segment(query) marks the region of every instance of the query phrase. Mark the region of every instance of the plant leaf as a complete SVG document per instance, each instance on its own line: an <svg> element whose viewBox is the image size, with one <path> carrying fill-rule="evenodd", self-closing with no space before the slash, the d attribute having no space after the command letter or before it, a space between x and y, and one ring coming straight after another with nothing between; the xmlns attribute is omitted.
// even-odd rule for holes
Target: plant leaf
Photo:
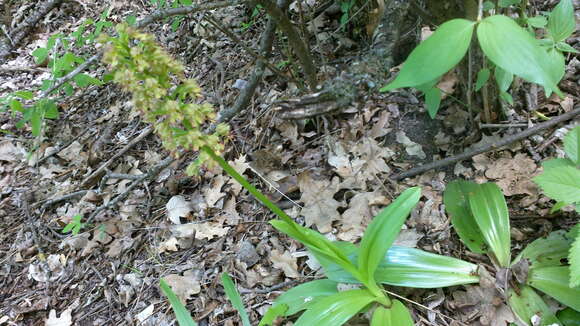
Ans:
<svg viewBox="0 0 580 326"><path fill-rule="evenodd" d="M375 296L366 290L351 290L338 293L324 298L320 300L313 305L305 312L301 316L294 325L297 326L339 326L345 323L368 305L374 301Z"/></svg>
<svg viewBox="0 0 580 326"><path fill-rule="evenodd" d="M490 69L486 68L483 68L478 72L477 77L475 89L476 92L480 90L487 82L489 80L490 74Z"/></svg>
<svg viewBox="0 0 580 326"><path fill-rule="evenodd" d="M226 273L222 273L221 277L224 288L226 295L232 304L232 305L238 312L242 321L242 326L251 326L250 320L248 315L246 311L239 293L238 292L233 281L230 276Z"/></svg>
<svg viewBox="0 0 580 326"><path fill-rule="evenodd" d="M580 165L580 126L577 126L567 133L564 139L564 146L566 154L571 161L576 165Z"/></svg>
<svg viewBox="0 0 580 326"><path fill-rule="evenodd" d="M325 297L339 293L338 292L337 287L338 283L328 279L322 279L309 282L299 285L287 291L275 300L275 305L271 309L279 305L285 305L289 308L284 312L284 316L288 316L296 314L296 313L305 309L319 300Z"/></svg>
<svg viewBox="0 0 580 326"><path fill-rule="evenodd" d="M369 225L366 230L361 241L358 259L358 270L365 278L370 283L374 283L374 274L378 266L395 239L410 212L416 205L421 195L421 190L418 186L406 190L396 199L376 216Z"/></svg>
<svg viewBox="0 0 580 326"><path fill-rule="evenodd" d="M562 52L568 52L577 54L580 53L580 51L577 50L568 44L564 42L560 42L556 43L556 49L557 49Z"/></svg>
<svg viewBox="0 0 580 326"><path fill-rule="evenodd" d="M539 238L528 244L520 254L516 257L512 263L512 266L522 259L528 259L530 263L530 268L537 268L555 266L562 266L561 261L568 256L568 252L572 242L572 238L563 230L552 232L545 238Z"/></svg>
<svg viewBox="0 0 580 326"><path fill-rule="evenodd" d="M570 308L566 308L566 309L559 311L557 314L558 319L562 322L564 326L580 326L580 312L574 310Z"/></svg>
<svg viewBox="0 0 580 326"><path fill-rule="evenodd" d="M425 93L425 101L427 109L428 112L431 118L434 119L437 113L440 106L441 100L441 90L435 87L433 87Z"/></svg>
<svg viewBox="0 0 580 326"><path fill-rule="evenodd" d="M530 17L527 19L527 23L531 26L537 28L543 28L547 25L548 21L546 17L542 16L533 16L535 17Z"/></svg>
<svg viewBox="0 0 580 326"><path fill-rule="evenodd" d="M477 274L477 266L473 264L451 257L439 255L413 248L393 246L388 251L378 268L375 277L376 281L382 283L397 286L419 288L434 288L479 282L479 278Z"/></svg>
<svg viewBox="0 0 580 326"><path fill-rule="evenodd" d="M382 92L404 87L415 87L426 83L436 79L443 75L461 61L469 47L473 33L475 22L463 19L453 19L443 24L427 39L420 44L412 51L395 80L381 89Z"/></svg>
<svg viewBox="0 0 580 326"><path fill-rule="evenodd" d="M161 279L159 284L161 289L164 294L168 299L171 306L176 316L176 318L180 326L197 326L197 324L192 318L190 314L182 303L172 290L170 286L162 279Z"/></svg>
<svg viewBox="0 0 580 326"><path fill-rule="evenodd" d="M521 286L519 296L511 287L508 291L508 302L515 315L523 321L527 325L531 325L531 320L534 315L541 316L541 325L550 325L556 323L559 325L561 324L551 310L537 293L529 286Z"/></svg>
<svg viewBox="0 0 580 326"><path fill-rule="evenodd" d="M547 294L562 303L580 312L580 288L569 288L570 276L570 270L569 266L560 266L558 267L543 267L530 269L530 272L528 276L527 284Z"/></svg>
<svg viewBox="0 0 580 326"><path fill-rule="evenodd" d="M569 256L570 270L571 274L570 281L570 287L580 287L580 224L578 224L569 232L569 236L573 242L570 248Z"/></svg>
<svg viewBox="0 0 580 326"><path fill-rule="evenodd" d="M562 53L553 48L548 48L546 52L550 61L547 62L547 66L550 68L549 72L554 81L560 81L563 77L565 73L565 59Z"/></svg>
<svg viewBox="0 0 580 326"><path fill-rule="evenodd" d="M496 66L495 69L495 77L499 90L505 92L508 90L512 83L514 78L513 74L508 72L501 68Z"/></svg>
<svg viewBox="0 0 580 326"><path fill-rule="evenodd" d="M474 192L468 193L468 199L472 213L486 243L494 254L497 261L501 267L508 267L510 263L510 232L509 215L505 199L499 187L493 183L486 183L477 186Z"/></svg>
<svg viewBox="0 0 580 326"><path fill-rule="evenodd" d="M413 320L407 308L398 300L392 300L392 306L389 308L382 306L377 307L373 313L373 314L370 326L414 326Z"/></svg>
<svg viewBox="0 0 580 326"><path fill-rule="evenodd" d="M551 74L548 64L549 59L547 53L540 47L535 39L525 30L510 18L502 15L496 15L485 18L481 21L477 29L478 39L481 47L486 56L497 66L528 81L539 84L563 97L563 93L558 89L557 84L558 80L554 80Z"/></svg>
<svg viewBox="0 0 580 326"><path fill-rule="evenodd" d="M543 173L533 178L533 181L538 184L546 195L558 201L561 201L569 203L573 203L580 202L580 170L574 167L566 166L546 169Z"/></svg>
<svg viewBox="0 0 580 326"><path fill-rule="evenodd" d="M483 254L486 252L485 247L485 241L481 232L479 232L479 227L471 211L467 198L469 192L474 192L478 185L470 181L457 180L448 184L445 190L443 199L447 213L451 216L452 225L462 241L472 252Z"/></svg>
<svg viewBox="0 0 580 326"><path fill-rule="evenodd" d="M574 167L576 165L570 159L566 158L554 158L556 159L552 159L542 162L542 166L544 170L566 166Z"/></svg>
<svg viewBox="0 0 580 326"><path fill-rule="evenodd" d="M551 13L548 20L548 24L547 28L551 37L556 43L563 41L567 38L574 32L576 25L574 14L574 9L573 5L572 0L561 0Z"/></svg>

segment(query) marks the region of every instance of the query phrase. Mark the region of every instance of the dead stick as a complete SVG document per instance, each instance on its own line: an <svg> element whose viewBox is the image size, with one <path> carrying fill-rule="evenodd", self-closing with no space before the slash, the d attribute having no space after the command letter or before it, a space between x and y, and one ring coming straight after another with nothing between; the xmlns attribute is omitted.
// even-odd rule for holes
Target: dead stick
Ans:
<svg viewBox="0 0 580 326"><path fill-rule="evenodd" d="M143 139L152 133L153 127L150 126L146 128L135 138L124 147L117 153L87 177L86 177L80 185L79 188L83 188L92 180L100 175L105 172L106 168L118 158L125 154L126 152Z"/></svg>
<svg viewBox="0 0 580 326"><path fill-rule="evenodd" d="M571 119L580 114L580 106L574 109L574 110L553 118L548 121L539 124L531 128L525 130L517 134L505 137L499 141L486 145L477 147L470 151L451 157L429 163L399 174L393 175L389 178L395 181L414 176L430 170L440 168L461 161L468 159L474 156L494 149L498 149L512 143L536 134L543 130L551 127L563 122Z"/></svg>

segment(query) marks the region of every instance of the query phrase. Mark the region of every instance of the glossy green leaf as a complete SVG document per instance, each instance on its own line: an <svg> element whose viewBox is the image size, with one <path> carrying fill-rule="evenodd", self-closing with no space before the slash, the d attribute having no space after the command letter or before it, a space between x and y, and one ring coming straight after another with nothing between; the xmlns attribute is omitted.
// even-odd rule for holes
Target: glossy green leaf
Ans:
<svg viewBox="0 0 580 326"><path fill-rule="evenodd" d="M560 324L559 320L556 317L551 310L537 293L533 289L528 286L523 286L520 288L520 292L518 295L511 287L508 291L508 302L516 316L528 325L531 325L532 317L536 316L541 317L541 326L547 326L555 323Z"/></svg>
<svg viewBox="0 0 580 326"><path fill-rule="evenodd" d="M569 236L573 242L570 248L569 255L569 259L571 275L570 280L570 287L580 287L580 224L578 224L569 232Z"/></svg>
<svg viewBox="0 0 580 326"><path fill-rule="evenodd" d="M580 165L580 126L577 126L568 132L564 138L564 146L567 157L574 163L577 165Z"/></svg>
<svg viewBox="0 0 580 326"><path fill-rule="evenodd" d="M542 16L533 16L535 17L530 17L527 19L527 23L531 26L537 28L543 28L547 25L548 21L546 17Z"/></svg>
<svg viewBox="0 0 580 326"><path fill-rule="evenodd" d="M533 178L533 181L538 184L546 195L558 201L562 201L570 203L580 202L580 169L568 166L562 166L562 167L546 169L543 173Z"/></svg>
<svg viewBox="0 0 580 326"><path fill-rule="evenodd" d="M522 251L513 261L512 265L518 262L522 259L528 259L530 263L530 268L537 268L555 266L562 266L562 262L567 256L572 240L565 230L559 230L550 233L546 238L538 238L526 246Z"/></svg>
<svg viewBox="0 0 580 326"><path fill-rule="evenodd" d="M556 44L556 49L562 52L568 52L577 54L580 53L580 51L577 50L568 44L564 42L559 42L557 43Z"/></svg>
<svg viewBox="0 0 580 326"><path fill-rule="evenodd" d="M551 13L548 20L548 24L547 28L550 35L555 42L563 41L567 38L574 32L576 25L574 14L574 9L573 5L572 0L560 0L559 4L557 5Z"/></svg>
<svg viewBox="0 0 580 326"><path fill-rule="evenodd" d="M180 326L197 326L197 324L192 318L190 314L182 303L172 290L170 286L162 279L160 281L160 287L165 296L167 297L172 308L176 316L176 318Z"/></svg>
<svg viewBox="0 0 580 326"><path fill-rule="evenodd" d="M571 288L569 287L570 275L570 270L569 266L560 266L558 267L543 267L530 269L528 276L527 284L547 294L562 303L576 310L580 311L580 287Z"/></svg>
<svg viewBox="0 0 580 326"><path fill-rule="evenodd" d="M483 68L478 72L477 77L475 88L475 90L476 92L480 90L487 82L489 80L490 74L490 69L486 68Z"/></svg>
<svg viewBox="0 0 580 326"><path fill-rule="evenodd" d="M389 308L382 306L377 307L373 313L371 321L370 326L413 326L414 324L413 320L408 309L398 300L392 300L392 306Z"/></svg>
<svg viewBox="0 0 580 326"><path fill-rule="evenodd" d="M580 326L580 312L574 310L570 308L567 308L563 310L558 312L556 316L561 321L564 326Z"/></svg>
<svg viewBox="0 0 580 326"><path fill-rule="evenodd" d="M508 72L503 69L499 67L495 67L495 77L498 87L499 90L504 92L508 90L512 83L514 78L514 76L512 73Z"/></svg>
<svg viewBox="0 0 580 326"><path fill-rule="evenodd" d="M312 305L322 298L339 293L338 292L337 287L338 283L328 279L322 279L309 282L299 285L287 291L275 300L275 305L285 305L289 308L285 311L284 316L288 316L293 315L300 311L301 311Z"/></svg>
<svg viewBox="0 0 580 326"><path fill-rule="evenodd" d="M485 18L481 21L477 30L479 43L486 56L497 66L528 81L539 84L555 92L560 96L564 96L557 86L557 82L550 73L549 60L547 53L540 47L535 39L525 30L510 18L502 15L496 15Z"/></svg>
<svg viewBox="0 0 580 326"><path fill-rule="evenodd" d="M434 119L439 109L441 101L441 90L435 87L426 92L425 95L425 101L428 113L432 119Z"/></svg>
<svg viewBox="0 0 580 326"><path fill-rule="evenodd" d="M486 243L495 256L500 267L508 267L510 262L510 254L511 250L510 243L510 233L509 214L504 197L499 187L493 183L486 183L477 186L474 192L468 193L468 199L472 213Z"/></svg>
<svg viewBox="0 0 580 326"><path fill-rule="evenodd" d="M324 298L309 307L309 309L301 315L299 319L295 322L294 326L339 326L345 323L375 300L375 296L366 290L351 290L338 293Z"/></svg>
<svg viewBox="0 0 580 326"><path fill-rule="evenodd" d="M467 51L469 47L473 33L475 22L463 19L453 19L443 24L428 38L420 44L412 51L395 80L381 89L381 91L389 91L397 88L408 87L415 87L427 83L440 77L459 63Z"/></svg>
<svg viewBox="0 0 580 326"><path fill-rule="evenodd" d="M376 216L373 219L366 229L361 241L358 259L358 268L360 272L370 283L374 283L374 275L377 268L395 239L410 212L416 205L421 195L421 190L418 186L406 190L396 199Z"/></svg>
<svg viewBox="0 0 580 326"><path fill-rule="evenodd" d="M467 197L469 192L474 192L478 185L470 181L457 180L448 184L445 190L443 199L447 213L451 216L452 225L462 241L472 252L482 254L486 252L485 247L485 241L477 223L471 211Z"/></svg>
<svg viewBox="0 0 580 326"><path fill-rule="evenodd" d="M233 307L237 310L240 315L241 320L243 326L251 326L250 320L248 315L243 304L242 298L241 298L239 293L236 288L234 283L230 276L226 273L222 273L221 278L225 293L228 298L232 304Z"/></svg>

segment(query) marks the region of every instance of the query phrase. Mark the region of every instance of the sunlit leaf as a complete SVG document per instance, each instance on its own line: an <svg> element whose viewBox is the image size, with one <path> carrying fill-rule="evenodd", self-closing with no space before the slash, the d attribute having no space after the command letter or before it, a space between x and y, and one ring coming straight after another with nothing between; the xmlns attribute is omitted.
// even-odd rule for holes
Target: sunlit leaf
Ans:
<svg viewBox="0 0 580 326"><path fill-rule="evenodd" d="M559 267L543 267L530 269L528 276L527 284L547 294L562 303L576 310L580 311L580 288L569 288L570 274L570 270L569 266L561 266Z"/></svg>
<svg viewBox="0 0 580 326"><path fill-rule="evenodd" d="M251 326L250 320L248 315L246 311L239 293L238 292L233 281L230 276L226 273L222 273L221 277L224 288L226 295L232 304L232 305L238 312L242 321L243 326Z"/></svg>
<svg viewBox="0 0 580 326"><path fill-rule="evenodd" d="M485 247L485 241L477 223L471 211L467 197L469 192L474 192L477 184L470 181L457 180L448 184L445 190L443 199L447 213L450 215L452 224L455 230L464 244L473 252L482 254L486 252Z"/></svg>
<svg viewBox="0 0 580 326"><path fill-rule="evenodd" d="M416 47L409 56L403 65L401 71L394 81L382 88L381 91L389 91L397 88L408 87L415 87L437 79L458 64L464 56L470 44L473 33L475 22L463 19L453 19L441 25L431 36Z"/></svg>
<svg viewBox="0 0 580 326"><path fill-rule="evenodd" d="M413 326L414 324L411 316L407 308L398 300L392 300L392 306L388 308L381 306L377 307L373 313L371 321L370 326Z"/></svg>
<svg viewBox="0 0 580 326"><path fill-rule="evenodd" d="M371 283L374 279L374 273L398 234L407 217L418 201L421 195L421 190L418 186L406 190L388 206L381 211L372 221L368 226L361 241L358 262L358 268L361 274L365 275L366 279Z"/></svg>
<svg viewBox="0 0 580 326"><path fill-rule="evenodd" d="M529 286L521 286L519 295L511 287L508 291L508 301L511 308L518 317L528 325L531 325L532 317L536 316L541 317L541 325L550 325L555 323L559 325L561 324L551 310L537 293Z"/></svg>
<svg viewBox="0 0 580 326"><path fill-rule="evenodd" d="M572 240L565 230L559 230L550 233L546 238L539 238L528 244L520 254L513 260L512 265L518 262L522 259L528 259L530 263L530 268L537 268L555 266L562 266L562 260L568 256L568 252L572 242Z"/></svg>
<svg viewBox="0 0 580 326"><path fill-rule="evenodd" d="M284 316L288 308L288 306L283 304L278 304L269 308L264 315L260 321L258 325L259 326L269 326L273 325L273 324L278 317L280 317Z"/></svg>
<svg viewBox="0 0 580 326"><path fill-rule="evenodd" d="M543 16L533 16L535 17L530 17L527 19L527 23L531 26L537 28L542 28L546 26L548 22L547 18Z"/></svg>
<svg viewBox="0 0 580 326"><path fill-rule="evenodd" d="M468 193L468 199L472 213L486 243L495 256L498 262L501 267L508 267L510 262L510 254L511 250L510 243L510 233L509 214L504 197L499 187L494 183L486 183L477 186L474 192Z"/></svg>
<svg viewBox="0 0 580 326"><path fill-rule="evenodd" d="M574 8L572 0L561 0L551 13L548 20L548 24L547 28L550 35L554 40L555 42L559 42L563 41L567 38L574 32L576 25L574 14Z"/></svg>
<svg viewBox="0 0 580 326"><path fill-rule="evenodd" d="M558 89L557 84L558 81L553 78L548 65L549 58L546 52L540 47L535 39L525 30L510 18L502 15L495 15L486 18L481 21L477 30L478 39L481 47L486 56L497 66L528 81L539 84L555 92L560 96L563 96L562 92Z"/></svg>
<svg viewBox="0 0 580 326"><path fill-rule="evenodd" d="M573 162L578 165L580 165L580 126L577 126L568 132L564 138L564 146L567 157Z"/></svg>
<svg viewBox="0 0 580 326"><path fill-rule="evenodd" d="M434 119L437 113L440 106L441 100L441 90L435 87L426 92L425 95L425 101L427 109L428 112L431 118Z"/></svg>
<svg viewBox="0 0 580 326"><path fill-rule="evenodd" d="M289 316L305 309L319 300L325 297L339 293L338 292L337 287L338 283L328 279L322 279L309 282L299 285L289 290L280 296L275 301L275 305L285 305L289 308L284 313L285 316Z"/></svg>
<svg viewBox="0 0 580 326"><path fill-rule="evenodd" d="M310 307L307 311L302 314L299 319L295 322L294 326L339 326L345 323L367 306L374 301L376 297L367 290L352 290L342 292L323 298Z"/></svg>
<svg viewBox="0 0 580 326"><path fill-rule="evenodd" d="M538 184L546 195L558 201L562 201L570 203L580 202L580 170L574 167L566 166L560 166L562 167L546 169L541 175L532 178Z"/></svg>

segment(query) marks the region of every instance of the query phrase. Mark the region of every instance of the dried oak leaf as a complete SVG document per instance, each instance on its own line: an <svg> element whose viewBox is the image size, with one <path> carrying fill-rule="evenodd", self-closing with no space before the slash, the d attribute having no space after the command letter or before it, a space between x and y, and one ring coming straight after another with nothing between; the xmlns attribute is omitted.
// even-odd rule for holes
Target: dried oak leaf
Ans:
<svg viewBox="0 0 580 326"><path fill-rule="evenodd" d="M282 270L287 277L292 278L296 278L300 277L298 270L297 261L296 257L293 257L289 251L285 251L282 253L277 250L271 250L270 258L273 263L273 267Z"/></svg>
<svg viewBox="0 0 580 326"><path fill-rule="evenodd" d="M343 205L333 198L334 194L338 191L339 185L338 177L333 178L332 181L324 180L313 180L309 172L304 172L298 176L298 184L302 194L300 200L304 205L300 213L305 217L307 227L315 224L320 232L325 233L332 231L332 222L340 218L340 214L337 209Z"/></svg>
<svg viewBox="0 0 580 326"><path fill-rule="evenodd" d="M478 326L482 325L499 326L504 326L515 321L512 310L505 304L503 299L499 292L494 288L490 287L474 286L466 286L466 291L457 291L453 293L454 300L452 304L457 310L463 321L469 321L471 325ZM474 315L480 316L477 321L470 321Z"/></svg>

